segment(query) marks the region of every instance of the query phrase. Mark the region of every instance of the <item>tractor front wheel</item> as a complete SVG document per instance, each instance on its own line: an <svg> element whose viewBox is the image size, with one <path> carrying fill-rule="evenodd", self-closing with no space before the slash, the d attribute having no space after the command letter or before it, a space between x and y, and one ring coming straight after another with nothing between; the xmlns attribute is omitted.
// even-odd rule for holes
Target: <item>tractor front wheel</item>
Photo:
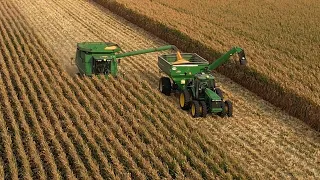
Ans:
<svg viewBox="0 0 320 180"><path fill-rule="evenodd" d="M199 101L192 101L191 106L191 113L192 117L194 117L195 118L200 116L200 106Z"/></svg>
<svg viewBox="0 0 320 180"><path fill-rule="evenodd" d="M218 113L217 114L221 117L225 117L226 113L226 111L225 102L221 101L221 105L222 111Z"/></svg>
<svg viewBox="0 0 320 180"><path fill-rule="evenodd" d="M186 89L184 90L180 93L179 100L180 107L184 110L188 110L190 108L191 96L188 90Z"/></svg>
<svg viewBox="0 0 320 180"><path fill-rule="evenodd" d="M226 100L225 103L225 110L226 114L230 117L232 117L233 113L233 106L231 101L230 100Z"/></svg>
<svg viewBox="0 0 320 180"><path fill-rule="evenodd" d="M171 84L170 78L166 77L161 77L159 81L159 91L168 96L170 96L171 90L172 89Z"/></svg>
<svg viewBox="0 0 320 180"><path fill-rule="evenodd" d="M202 117L206 117L207 115L208 110L207 107L206 103L204 101L200 101L200 112Z"/></svg>

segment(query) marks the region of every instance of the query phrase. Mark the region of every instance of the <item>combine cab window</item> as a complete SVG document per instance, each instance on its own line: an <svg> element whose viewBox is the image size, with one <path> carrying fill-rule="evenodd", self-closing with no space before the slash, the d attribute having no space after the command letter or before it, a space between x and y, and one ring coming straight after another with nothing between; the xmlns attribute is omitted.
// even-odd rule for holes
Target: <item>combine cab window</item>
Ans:
<svg viewBox="0 0 320 180"><path fill-rule="evenodd" d="M111 60L105 59L94 59L93 64L93 73L96 74L103 74L105 75L111 73Z"/></svg>

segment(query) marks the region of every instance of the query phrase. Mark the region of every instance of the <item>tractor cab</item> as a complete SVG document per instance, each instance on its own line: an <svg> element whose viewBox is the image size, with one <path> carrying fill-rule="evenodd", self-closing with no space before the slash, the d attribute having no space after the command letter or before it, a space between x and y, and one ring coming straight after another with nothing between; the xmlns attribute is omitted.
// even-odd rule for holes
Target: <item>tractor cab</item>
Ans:
<svg viewBox="0 0 320 180"><path fill-rule="evenodd" d="M200 100L204 100L205 96L205 90L207 89L214 90L215 86L215 81L213 75L204 73L203 72L195 75L193 79L194 93L193 91L194 95L195 98Z"/></svg>
<svg viewBox="0 0 320 180"><path fill-rule="evenodd" d="M229 111L225 108L226 105L223 99L222 91L218 88L217 88L215 84L215 80L213 75L209 73L202 72L195 74L195 75L193 79L193 86L194 87L190 88L193 94L192 95L196 101L200 102L200 105L202 102L202 106L206 106L207 110L212 113L217 113L222 116L224 116L225 111ZM231 112L229 115L232 116ZM193 107L192 105L191 103L191 107ZM229 104L228 107L230 107L231 108Z"/></svg>

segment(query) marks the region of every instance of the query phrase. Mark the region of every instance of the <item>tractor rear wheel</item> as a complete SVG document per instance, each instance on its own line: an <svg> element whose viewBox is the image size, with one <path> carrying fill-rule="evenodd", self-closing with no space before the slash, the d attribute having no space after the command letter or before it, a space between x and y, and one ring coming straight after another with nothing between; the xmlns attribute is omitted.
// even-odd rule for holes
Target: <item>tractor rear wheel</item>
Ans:
<svg viewBox="0 0 320 180"><path fill-rule="evenodd" d="M208 110L207 107L206 103L204 101L200 101L200 112L202 117L206 117L207 115Z"/></svg>
<svg viewBox="0 0 320 180"><path fill-rule="evenodd" d="M221 101L221 105L222 111L218 113L217 114L221 117L225 117L226 113L226 111L225 102Z"/></svg>
<svg viewBox="0 0 320 180"><path fill-rule="evenodd" d="M170 96L171 90L172 89L171 84L170 78L166 77L161 77L159 81L159 91L168 96Z"/></svg>
<svg viewBox="0 0 320 180"><path fill-rule="evenodd" d="M225 110L226 114L230 117L232 117L233 113L233 106L231 101L230 100L226 100L225 103Z"/></svg>
<svg viewBox="0 0 320 180"><path fill-rule="evenodd" d="M221 89L219 88L215 88L215 91L218 96L223 100L223 93Z"/></svg>
<svg viewBox="0 0 320 180"><path fill-rule="evenodd" d="M193 102L192 100L191 107L191 113L192 117L194 117L195 118L200 116L200 106L199 101L194 100Z"/></svg>
<svg viewBox="0 0 320 180"><path fill-rule="evenodd" d="M186 89L184 90L180 93L179 100L180 107L184 110L188 110L190 108L191 96L188 90Z"/></svg>

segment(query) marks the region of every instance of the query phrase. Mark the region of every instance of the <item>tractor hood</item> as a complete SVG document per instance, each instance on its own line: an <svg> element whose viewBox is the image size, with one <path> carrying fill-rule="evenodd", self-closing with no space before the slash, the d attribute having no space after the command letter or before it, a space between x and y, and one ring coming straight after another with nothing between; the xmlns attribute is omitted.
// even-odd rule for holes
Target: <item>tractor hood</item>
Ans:
<svg viewBox="0 0 320 180"><path fill-rule="evenodd" d="M221 101L221 97L213 91L211 89L207 88L206 87L205 92L207 97L212 101L212 100L215 101Z"/></svg>

